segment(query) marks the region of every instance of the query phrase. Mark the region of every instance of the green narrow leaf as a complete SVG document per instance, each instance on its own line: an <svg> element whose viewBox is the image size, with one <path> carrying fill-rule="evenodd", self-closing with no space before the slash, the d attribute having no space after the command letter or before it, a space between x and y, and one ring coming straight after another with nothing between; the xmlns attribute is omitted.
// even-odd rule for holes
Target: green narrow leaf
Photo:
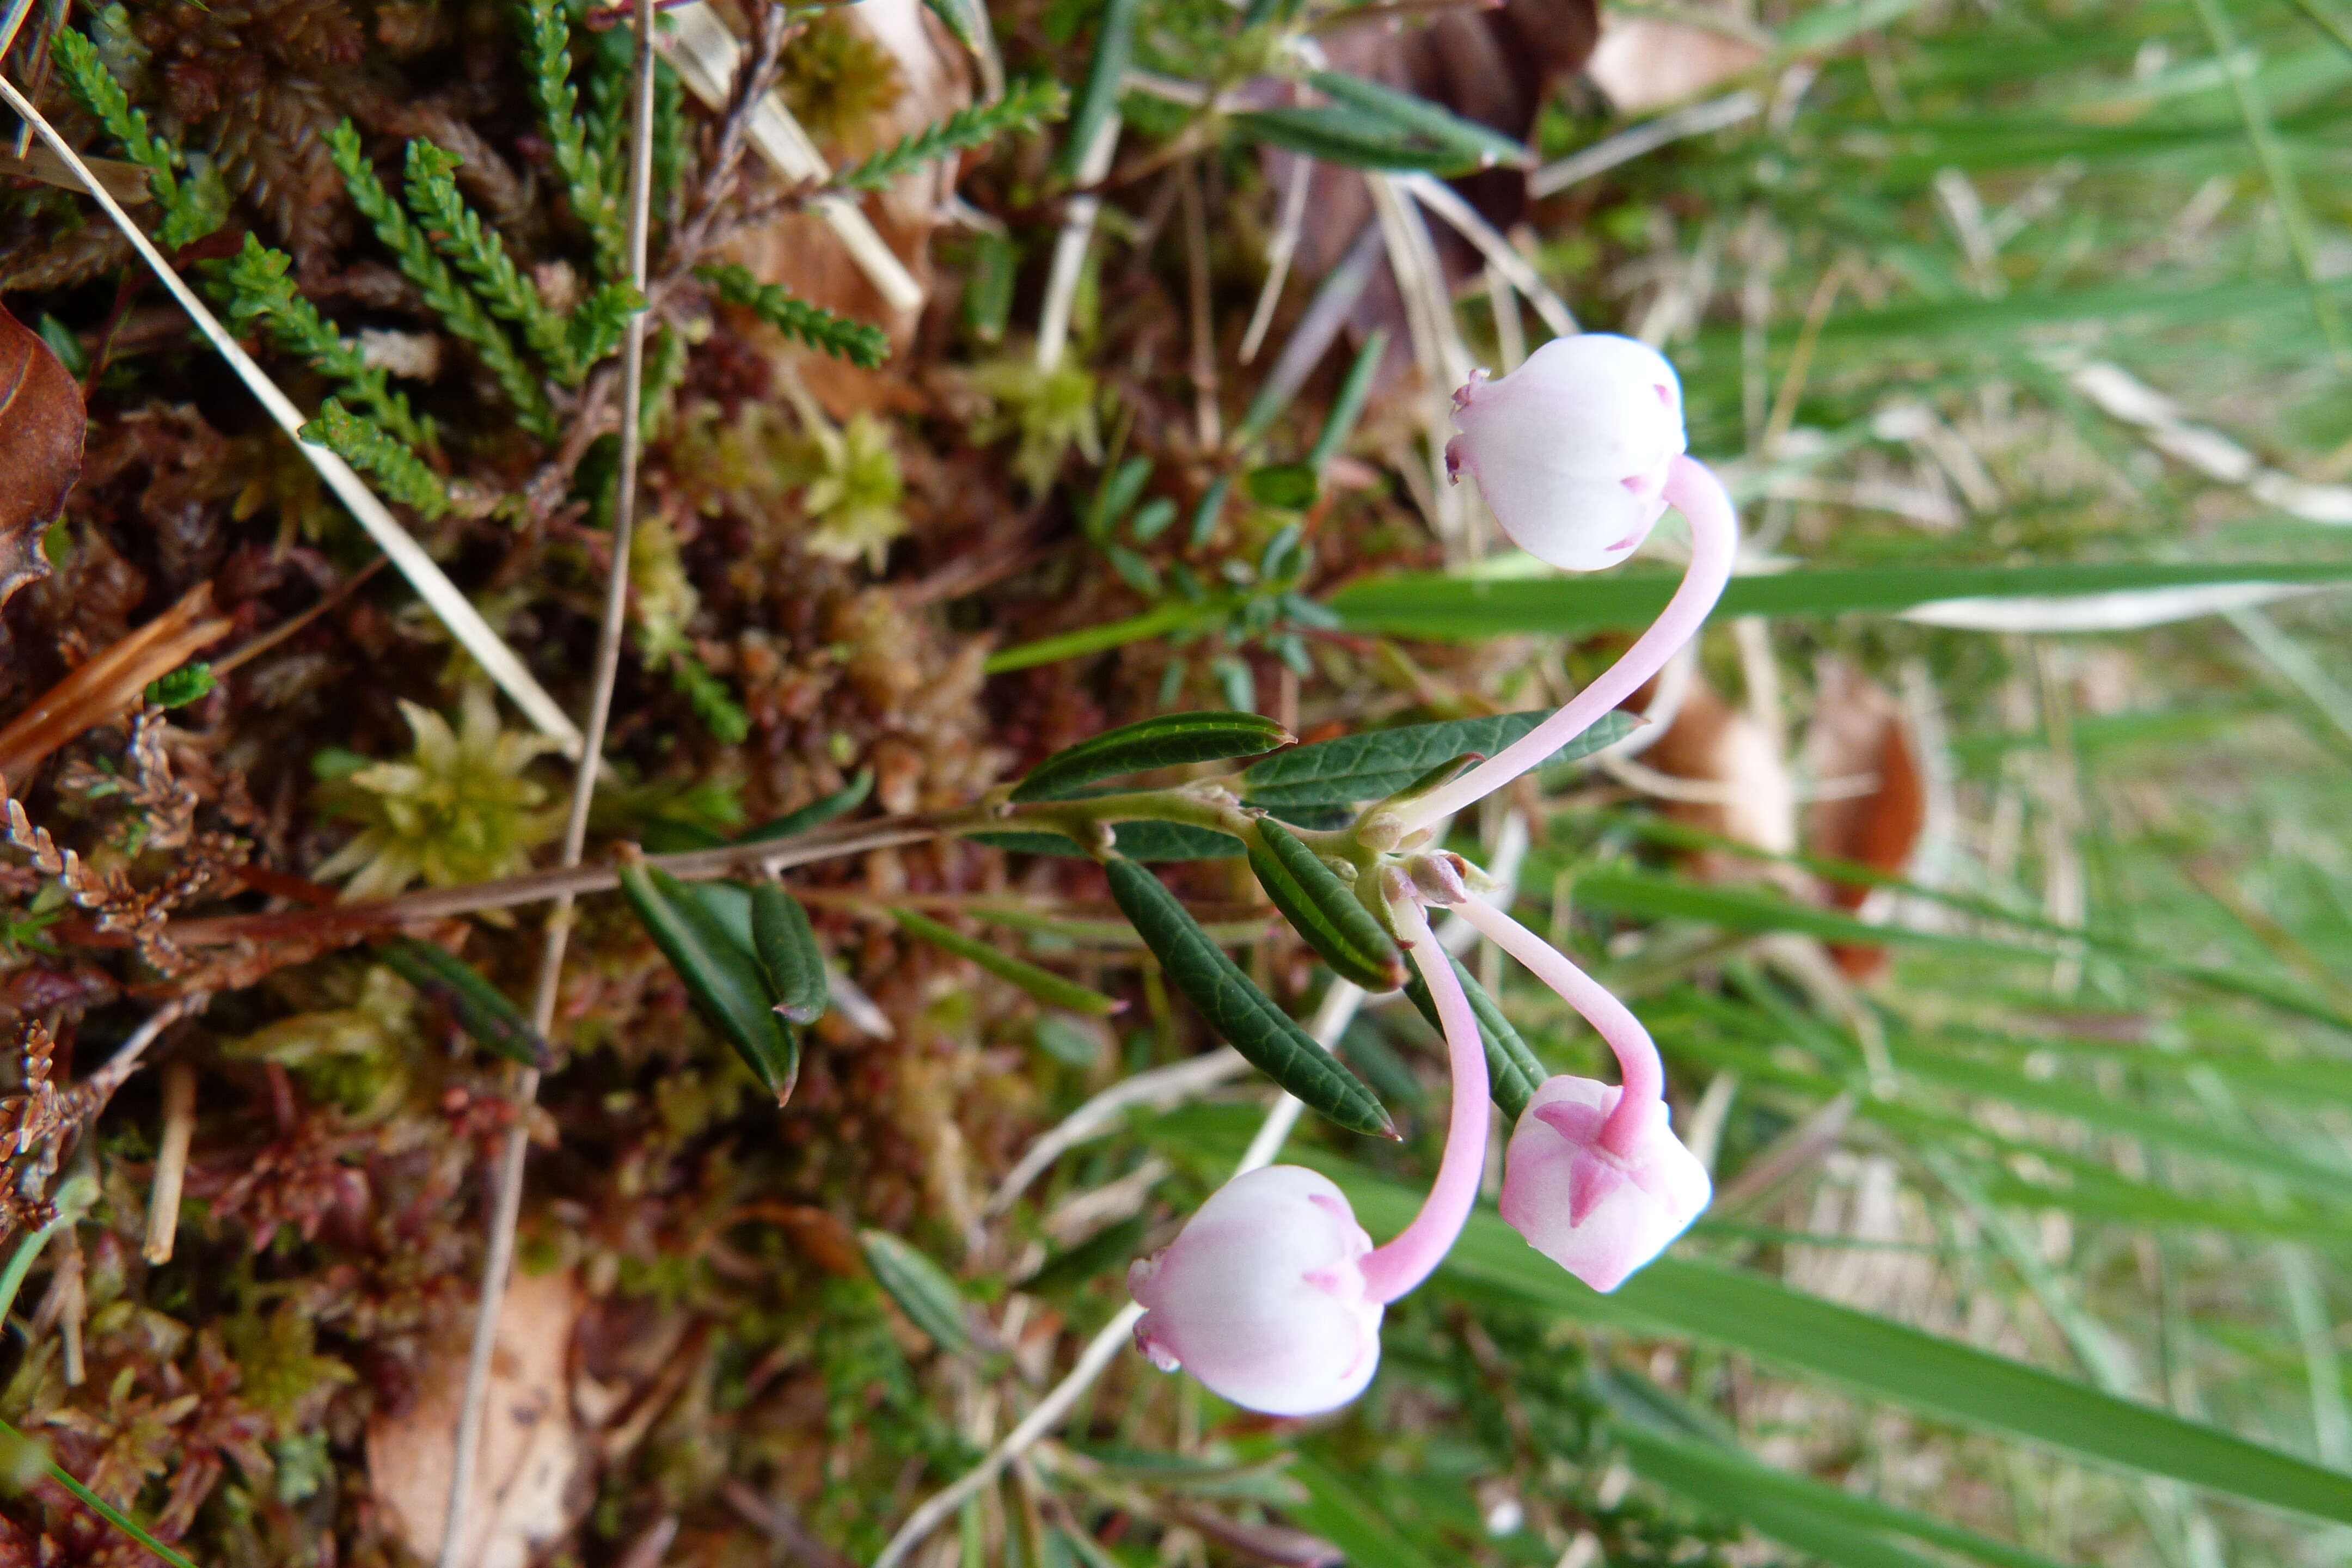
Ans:
<svg viewBox="0 0 2352 1568"><path fill-rule="evenodd" d="M892 908L893 918L910 935L968 960L1052 1006L1096 1016L1107 1016L1124 1009L1124 1003L1013 956L908 909Z"/></svg>
<svg viewBox="0 0 2352 1568"><path fill-rule="evenodd" d="M1343 978L1373 993L1393 990L1404 983L1407 970L1396 945L1352 889L1288 829L1269 816L1258 824L1259 844L1248 849L1249 866L1272 901L1299 936Z"/></svg>
<svg viewBox="0 0 2352 1568"><path fill-rule="evenodd" d="M644 925L681 977L699 1011L729 1041L781 1106L789 1100L798 1072L798 1038L773 1010L765 978L751 952L675 877L640 863L621 868L620 885Z"/></svg>
<svg viewBox="0 0 2352 1568"><path fill-rule="evenodd" d="M1742 1517L1791 1546L1843 1564L1852 1560L1826 1549L1838 1537L1826 1532L1809 1542L1791 1532L1814 1529L1896 1534L1955 1552L1998 1568L2061 1568L2050 1559L1922 1514L1882 1503L1868 1496L1772 1468L1735 1448L1622 1423L1615 1430L1637 1472L1706 1507ZM1920 1561L1906 1552L1906 1562Z"/></svg>
<svg viewBox="0 0 2352 1568"><path fill-rule="evenodd" d="M1350 805L1382 799L1408 788L1435 767L1467 753L1491 756L1522 737L1549 715L1547 710L1478 719L1454 721L1364 732L1297 748L1253 764L1243 775L1246 803L1280 813L1293 808ZM1612 711L1554 755L1553 762L1573 760L1611 745L1631 731L1636 722L1631 716Z"/></svg>
<svg viewBox="0 0 2352 1568"><path fill-rule="evenodd" d="M1830 1379L1873 1398L2068 1451L2100 1463L2173 1479L2268 1506L2352 1523L2352 1476L2037 1368L1796 1291L1755 1273L1671 1256L1651 1263L1612 1295L1592 1291L1534 1250L1496 1215L1484 1211L1474 1215L1438 1276L1448 1287L1493 1291L1577 1319L1651 1333L1682 1334L1740 1349L1786 1371ZM1320 1162L1348 1194L1360 1222L1376 1234L1405 1225L1418 1209L1423 1194L1336 1161Z"/></svg>
<svg viewBox="0 0 2352 1568"><path fill-rule="evenodd" d="M1897 613L1926 603L1961 598L2062 597L2147 589L2252 582L2326 584L2352 581L2352 563L2204 562L1995 566L1937 565L1810 569L1734 579L1716 608L1717 616L1757 615L1770 617ZM1349 630L1442 640L1481 641L1507 632L1570 636L1608 629L1641 629L1655 620L1681 579L1661 574L1487 580L1430 574L1402 574L1358 580L1325 602Z"/></svg>
<svg viewBox="0 0 2352 1568"><path fill-rule="evenodd" d="M755 883L751 895L752 949L768 982L775 1011L791 1023L803 1026L814 1023L829 1005L829 990L823 952L817 943L805 910L778 882Z"/></svg>
<svg viewBox="0 0 2352 1568"><path fill-rule="evenodd" d="M1106 0L1101 10L1096 46L1069 123L1069 132L1054 172L1062 179L1074 179L1097 138L1115 114L1131 58L1136 21L1141 0Z"/></svg>
<svg viewBox="0 0 2352 1568"><path fill-rule="evenodd" d="M1009 797L1016 803L1068 799L1074 793L1100 780L1162 767L1263 754L1296 740L1277 721L1255 713L1212 710L1162 715L1108 731L1048 757L1022 780Z"/></svg>
<svg viewBox="0 0 2352 1568"><path fill-rule="evenodd" d="M1376 329L1367 336L1346 376L1305 463L1318 477L1351 435L1369 397L1374 375L1386 353L1389 336L1385 329Z"/></svg>
<svg viewBox="0 0 2352 1568"><path fill-rule="evenodd" d="M1488 1067L1491 1098L1515 1125L1538 1087L1551 1076L1506 1016L1496 1002L1458 958L1447 954L1478 1024ZM1433 1030L1443 1036L1444 1027L1424 980L1416 972L1402 987L1405 994Z"/></svg>
<svg viewBox="0 0 2352 1568"><path fill-rule="evenodd" d="M1405 1538L1371 1500L1351 1489L1337 1473L1306 1455L1298 1455L1284 1472L1307 1489L1308 1502L1285 1510L1292 1523L1316 1533L1343 1550L1350 1568L1437 1568L1437 1564Z"/></svg>
<svg viewBox="0 0 2352 1568"><path fill-rule="evenodd" d="M894 1235L875 1228L860 1231L860 1242L866 1261L884 1289L909 1318L940 1349L955 1354L972 1350L962 1295L951 1278L925 1254Z"/></svg>
<svg viewBox="0 0 2352 1568"><path fill-rule="evenodd" d="M1431 100L1361 78L1334 71L1316 71L1307 78L1311 85L1339 103L1394 126L1399 136L1423 138L1441 147L1450 148L1474 167L1526 165L1529 156L1524 144L1486 125L1455 114Z"/></svg>
<svg viewBox="0 0 2352 1568"><path fill-rule="evenodd" d="M21 1457L27 1451L39 1456L39 1464L46 1473L99 1517L172 1568L196 1568L189 1559L155 1537L131 1517L117 1508L61 1467L44 1447L9 1424L0 1420L0 1433L19 1447Z"/></svg>
<svg viewBox="0 0 2352 1568"><path fill-rule="evenodd" d="M1223 1038L1277 1084L1325 1117L1352 1131L1394 1138L1393 1123L1370 1089L1268 998L1210 938L1152 872L1129 860L1112 860L1105 868L1115 900L1163 966L1168 978Z"/></svg>
<svg viewBox="0 0 2352 1568"><path fill-rule="evenodd" d="M1115 1266L1124 1265L1140 1255L1152 1223L1147 1215L1138 1215L1106 1227L1094 1236L1048 1258L1019 1284L1024 1293L1034 1294L1083 1286Z"/></svg>
<svg viewBox="0 0 2352 1568"><path fill-rule="evenodd" d="M788 838L811 830L857 807L869 796L875 778L871 767L863 769L844 787L800 808L745 831L734 839L739 843L760 843Z"/></svg>
<svg viewBox="0 0 2352 1568"><path fill-rule="evenodd" d="M495 1054L543 1069L552 1064L552 1051L517 1005L467 963L436 944L404 936L375 944L375 954L389 967L421 992L446 1005L469 1037Z"/></svg>
<svg viewBox="0 0 2352 1568"><path fill-rule="evenodd" d="M1244 488L1251 500L1262 505L1290 510L1304 510L1313 505L1319 489L1317 468L1306 462L1264 466L1248 471L1244 478Z"/></svg>
<svg viewBox="0 0 2352 1568"><path fill-rule="evenodd" d="M1480 167L1480 156L1459 144L1414 134L1385 117L1347 106L1276 107L1233 114L1229 122L1243 138L1346 167L1397 173L1429 173L1451 176L1471 172Z"/></svg>

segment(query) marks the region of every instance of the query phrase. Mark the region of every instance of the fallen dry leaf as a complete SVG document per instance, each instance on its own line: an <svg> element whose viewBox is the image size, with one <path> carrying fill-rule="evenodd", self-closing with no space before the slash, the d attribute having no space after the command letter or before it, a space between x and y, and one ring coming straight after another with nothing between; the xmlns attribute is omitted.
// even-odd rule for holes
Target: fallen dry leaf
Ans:
<svg viewBox="0 0 2352 1568"><path fill-rule="evenodd" d="M1765 57L1759 44L1714 28L1638 16L1613 19L1607 24L1586 68L1586 74L1622 114L1638 115L1666 108L1705 93L1748 70Z"/></svg>
<svg viewBox="0 0 2352 1568"><path fill-rule="evenodd" d="M7 455L0 468L0 606L20 586L46 576L50 569L41 552L42 534L57 518L81 470L86 418L80 388L40 337L0 306L0 451Z"/></svg>
<svg viewBox="0 0 2352 1568"><path fill-rule="evenodd" d="M588 1445L570 1400L569 1360L583 1297L572 1275L568 1271L540 1277L516 1273L500 1310L479 1458L471 1483L465 1542L457 1560L462 1568L524 1568L539 1549L572 1530L593 1500ZM427 1361L420 1374L417 1398L396 1416L379 1416L370 1424L365 1440L370 1487L404 1546L425 1562L437 1558L448 1500L454 1434L467 1368L462 1336L450 1350Z"/></svg>
<svg viewBox="0 0 2352 1568"><path fill-rule="evenodd" d="M1707 801L1667 800L1663 808L1668 815L1705 830L1773 854L1786 854L1797 847L1794 781L1771 733L1744 709L1728 704L1700 675L1695 675L1669 729L1641 757L1655 772L1711 787ZM1693 873L1713 880L1752 879L1761 874L1757 860L1705 850L1693 858Z"/></svg>
<svg viewBox="0 0 2352 1568"><path fill-rule="evenodd" d="M1925 824L1926 800L1923 778L1901 704L1891 693L1843 660L1825 658L1817 668L1818 700L1804 747L1812 775L1825 787L1807 811L1806 845L1814 854L1859 863L1889 876L1903 872ZM1853 979L1871 978L1885 966L1882 947L1832 945L1840 967ZM1822 889L1825 901L1849 910L1860 908L1872 889L1864 886L1832 882ZM1837 786L1851 780L1851 791Z"/></svg>

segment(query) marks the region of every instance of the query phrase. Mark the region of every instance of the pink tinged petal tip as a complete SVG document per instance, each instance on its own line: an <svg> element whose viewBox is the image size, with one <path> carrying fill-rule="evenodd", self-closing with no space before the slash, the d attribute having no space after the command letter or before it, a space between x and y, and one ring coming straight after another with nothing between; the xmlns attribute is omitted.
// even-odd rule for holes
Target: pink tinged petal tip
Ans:
<svg viewBox="0 0 2352 1568"><path fill-rule="evenodd" d="M1167 1249L1130 1268L1129 1291L1146 1311L1135 1329L1137 1347L1162 1370L1184 1369L1234 1405L1268 1415L1307 1415L1336 1408L1360 1394L1377 1367L1383 1303L1368 1296L1361 1265L1372 1246L1338 1187L1319 1174L1296 1166L1274 1166L1239 1175L1208 1199Z"/></svg>
<svg viewBox="0 0 2352 1568"><path fill-rule="evenodd" d="M1674 1133L1664 1104L1640 1122L1630 1151L1620 1154L1601 1146L1600 1133L1623 1091L1590 1079L1561 1075L1542 1084L1522 1115L1507 1149L1500 1214L1534 1247L1597 1290L1611 1291L1655 1258L1702 1213L1711 1197L1711 1183L1704 1167Z"/></svg>
<svg viewBox="0 0 2352 1568"><path fill-rule="evenodd" d="M1611 334L1589 333L1550 341L1500 381L1485 382L1480 372L1454 395L1454 422L1462 433L1446 448L1450 476L1467 468L1504 531L1524 550L1554 566L1580 572L1612 565L1645 537L1666 506L1663 493L1672 459L1686 448L1677 374L1667 362L1646 344Z"/></svg>

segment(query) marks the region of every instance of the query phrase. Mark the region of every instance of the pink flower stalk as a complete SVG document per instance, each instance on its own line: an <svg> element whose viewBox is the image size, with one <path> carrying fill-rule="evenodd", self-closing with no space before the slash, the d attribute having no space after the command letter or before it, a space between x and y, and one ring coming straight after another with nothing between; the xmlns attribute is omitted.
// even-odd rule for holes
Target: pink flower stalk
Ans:
<svg viewBox="0 0 2352 1568"><path fill-rule="evenodd" d="M1532 971L1594 1026L1620 1061L1622 1088L1571 1075L1555 1076L1538 1087L1517 1123L1507 1150L1500 1213L1530 1244L1594 1289L1607 1293L1656 1257L1704 1210L1712 1196L1708 1173L1670 1129L1670 1111L1663 1100L1663 1068L1653 1039L1622 1002L1506 912L1474 898L1460 908L1474 926Z"/></svg>
<svg viewBox="0 0 2352 1568"><path fill-rule="evenodd" d="M1640 543L1667 504L1682 511L1690 528L1694 550L1683 582L1661 616L1612 668L1517 743L1405 807L1396 824L1401 840L1486 796L1537 766L1637 691L1695 636L1727 584L1738 552L1737 514L1720 482L1706 466L1684 455L1678 381L1667 362L1643 344L1602 334L1588 334L1549 342L1501 382L1474 381L1456 394L1458 436L1448 447L1450 467L1468 469L1507 533L1531 553L1572 570L1614 564Z"/></svg>
<svg viewBox="0 0 2352 1568"><path fill-rule="evenodd" d="M1417 1217L1390 1243L1375 1250L1336 1184L1301 1167L1277 1165L1237 1175L1213 1194L1167 1248L1130 1268L1129 1292L1147 1310L1135 1328L1137 1347L1163 1371L1189 1370L1213 1391L1237 1405L1269 1415L1300 1416L1334 1409L1360 1394L1377 1368L1383 1307L1422 1283L1447 1253L1475 1205L1486 1154L1488 1094L1486 1065L1474 1015L1417 902L1398 907L1399 923L1445 1021L1453 1078L1449 1128L1437 1177Z"/></svg>

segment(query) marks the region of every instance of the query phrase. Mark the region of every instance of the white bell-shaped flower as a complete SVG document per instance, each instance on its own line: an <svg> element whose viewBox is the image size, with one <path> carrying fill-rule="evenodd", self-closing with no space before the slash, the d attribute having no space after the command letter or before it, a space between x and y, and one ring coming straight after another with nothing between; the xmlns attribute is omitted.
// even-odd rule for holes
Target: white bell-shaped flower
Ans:
<svg viewBox="0 0 2352 1568"><path fill-rule="evenodd" d="M1212 1196L1163 1251L1132 1265L1128 1283L1135 1300L1148 1310L1135 1329L1136 1345L1163 1371L1187 1370L1213 1391L1239 1406L1275 1415L1307 1415L1341 1406L1362 1392L1377 1367L1383 1303L1368 1298L1360 1264L1372 1247L1345 1197L1329 1179L1304 1168L1276 1165L1237 1175Z"/></svg>
<svg viewBox="0 0 2352 1568"><path fill-rule="evenodd" d="M1610 334L1589 333L1549 341L1505 378L1489 382L1481 371L1454 395L1454 423L1461 432L1445 448L1452 477L1467 468L1503 530L1523 549L1557 568L1584 572L1616 564L1636 549L1663 512L1668 464L1686 447L1679 379L1666 359L1640 342Z"/></svg>
<svg viewBox="0 0 2352 1568"><path fill-rule="evenodd" d="M1601 1130L1624 1091L1593 1079L1561 1074L1540 1084L1524 1110L1507 1147L1499 1212L1531 1245L1598 1291L1613 1291L1630 1275L1654 1258L1706 1208L1712 1195L1707 1172L1671 1130L1666 1105L1654 1100L1627 1154L1617 1153L1601 1143Z"/></svg>

